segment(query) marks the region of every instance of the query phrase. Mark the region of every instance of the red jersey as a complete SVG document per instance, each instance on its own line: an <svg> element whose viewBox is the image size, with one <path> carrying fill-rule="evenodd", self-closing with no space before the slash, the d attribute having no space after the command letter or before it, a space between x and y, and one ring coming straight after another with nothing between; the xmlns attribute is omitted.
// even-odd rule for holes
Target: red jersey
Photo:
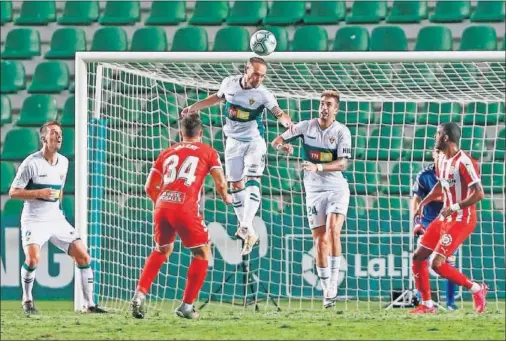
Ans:
<svg viewBox="0 0 506 341"><path fill-rule="evenodd" d="M444 207L448 207L465 199L468 195L469 187L481 181L479 173L479 168L476 161L464 151L461 150L451 158L447 158L443 153L439 154L436 170L436 175L441 183L444 195ZM476 219L475 204L469 207L455 212L451 215L447 217L447 221L459 221L468 222L472 219ZM439 220L445 220L441 216Z"/></svg>
<svg viewBox="0 0 506 341"><path fill-rule="evenodd" d="M182 204L192 209L197 206L200 199L200 193L206 176L213 168L222 168L221 162L217 151L208 145L199 142L191 143L182 142L172 146L161 153L155 162L152 171L159 172L163 178L159 196L156 202L155 208L160 208L175 204Z"/></svg>

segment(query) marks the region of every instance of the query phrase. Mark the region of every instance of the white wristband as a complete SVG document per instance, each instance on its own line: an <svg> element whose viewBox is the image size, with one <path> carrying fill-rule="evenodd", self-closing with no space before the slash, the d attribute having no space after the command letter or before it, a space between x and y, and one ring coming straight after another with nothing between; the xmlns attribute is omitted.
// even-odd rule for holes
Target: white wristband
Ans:
<svg viewBox="0 0 506 341"><path fill-rule="evenodd" d="M323 170L323 164L316 164L317 170L317 171L322 172Z"/></svg>
<svg viewBox="0 0 506 341"><path fill-rule="evenodd" d="M282 144L277 144L276 146L276 150L279 151L282 146Z"/></svg>
<svg viewBox="0 0 506 341"><path fill-rule="evenodd" d="M461 208L459 204L458 203L454 203L456 204L452 204L450 207L450 209L453 213L454 212L461 210Z"/></svg>

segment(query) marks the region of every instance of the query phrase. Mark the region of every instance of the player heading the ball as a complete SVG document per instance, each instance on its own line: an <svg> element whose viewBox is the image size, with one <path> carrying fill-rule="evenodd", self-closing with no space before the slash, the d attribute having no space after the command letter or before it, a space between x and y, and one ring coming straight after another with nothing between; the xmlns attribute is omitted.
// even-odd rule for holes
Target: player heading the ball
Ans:
<svg viewBox="0 0 506 341"><path fill-rule="evenodd" d="M341 172L346 169L348 160L351 156L351 135L348 128L334 119L339 107L340 97L339 91L327 90L321 94L319 109L319 117L311 120L301 121L272 141L273 147L279 151L293 153L293 146L288 143L298 138L302 140L303 153L304 185L306 195L307 213L309 224L316 247L316 260L317 270L324 293L323 306L327 308L334 306L337 295L342 251L340 237L343 224L348 210L350 195L349 185Z"/></svg>
<svg viewBox="0 0 506 341"><path fill-rule="evenodd" d="M410 314L436 313L436 309L431 298L428 265L428 260L432 253L436 253L431 262L431 268L442 277L468 289L472 293L475 311L479 313L485 311L488 286L470 280L447 261L475 229L477 221L475 206L485 195L481 183L478 164L472 157L458 147L461 134L460 127L454 123L446 123L438 126L435 138L435 148L440 151L435 168L438 182L426 197L422 200L418 206L415 218L422 216L425 206L444 195L444 205L437 219L431 222L424 234L419 247L414 251L412 268L417 290L421 293L422 301L418 307L410 311Z"/></svg>
<svg viewBox="0 0 506 341"><path fill-rule="evenodd" d="M74 259L80 272L82 292L86 306L86 310L91 313L105 313L105 311L96 305L93 300L94 279L87 250L78 233L67 221L61 209L61 201L63 197L63 190L67 175L69 162L66 157L58 153L63 143L63 136L60 122L51 121L44 124L39 131L42 144L42 149L26 157L19 167L8 194L11 198L25 200L21 217L21 232L22 244L25 256L25 261L21 269L21 278L23 294L22 301L23 311L27 314L36 314L32 291L36 273L36 269L40 259L40 251L44 244L49 241Z"/></svg>
<svg viewBox="0 0 506 341"><path fill-rule="evenodd" d="M154 215L154 239L156 247L147 259L141 274L136 291L132 299L132 315L136 318L144 318L145 310L145 298L162 265L173 251L176 234L180 237L184 246L190 249L193 257L187 273L187 281L182 302L175 312L178 316L193 319L198 318L199 314L195 310L193 304L205 280L210 256L209 235L203 219L198 210L200 198L200 194L206 174L210 173L215 182L217 191L225 203L232 204L232 197L227 192L227 185L218 152L208 145L201 143L202 135L202 124L198 115L188 115L181 121L181 133L183 140L160 153L149 174L144 190L155 204Z"/></svg>
<svg viewBox="0 0 506 341"><path fill-rule="evenodd" d="M245 67L244 74L240 75L227 77L223 80L217 93L184 109L182 115L192 114L221 102L225 102L226 123L222 129L226 137L225 156L226 176L231 185L234 210L238 219L239 226L235 236L244 240L243 255L249 254L258 239L253 227L253 220L259 208L261 200L260 179L265 168L266 144L263 137L264 129L262 118L265 109L269 110L280 122L285 127L290 127L292 122L289 116L283 112L273 94L262 85L267 73L267 64L261 57L251 57Z"/></svg>

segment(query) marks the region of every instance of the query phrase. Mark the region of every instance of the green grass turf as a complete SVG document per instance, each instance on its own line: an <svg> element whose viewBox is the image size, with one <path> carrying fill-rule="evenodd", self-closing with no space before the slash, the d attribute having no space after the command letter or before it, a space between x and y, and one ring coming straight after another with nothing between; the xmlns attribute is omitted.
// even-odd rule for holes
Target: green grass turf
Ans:
<svg viewBox="0 0 506 341"><path fill-rule="evenodd" d="M473 312L471 303L465 302L458 312L440 312L436 315L426 316L407 316L407 309L377 310L368 309L367 305L348 305L344 311L344 303L339 302L335 310L311 309L283 310L279 313L271 306L261 307L260 312L254 312L253 307L244 308L228 305L211 304L201 310L201 320L182 320L172 313L173 304L167 304L158 311L149 311L144 320L134 320L126 311L101 315L74 313L72 302L66 301L42 301L36 302L40 315L27 317L21 312L20 301L1 301L1 339L62 340L108 340L207 339L250 339L255 340L292 339L366 339L370 340L377 339L400 340L415 339L438 340L447 339L470 340L505 340L505 302L500 302L498 306L494 303L485 314L478 315Z"/></svg>

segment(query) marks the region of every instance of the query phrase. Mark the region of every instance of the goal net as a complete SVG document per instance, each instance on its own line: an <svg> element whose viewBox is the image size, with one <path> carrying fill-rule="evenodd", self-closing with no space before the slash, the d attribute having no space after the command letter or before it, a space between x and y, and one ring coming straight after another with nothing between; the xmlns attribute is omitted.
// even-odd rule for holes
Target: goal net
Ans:
<svg viewBox="0 0 506 341"><path fill-rule="evenodd" d="M339 294L346 308L368 309L385 307L401 293L407 292L408 301L414 287L411 276L411 254L417 243L411 234L412 219L408 208L412 184L417 173L432 162L431 150L437 125L441 122L456 121L462 128L461 147L479 160L486 197L478 206L478 225L472 236L456 254L457 266L474 279L487 282L491 287L492 307L505 298L504 261L505 218L504 214L505 64L502 52L464 53L404 53L330 53L318 55L299 53L276 53L266 58L269 64L265 86L274 93L281 107L296 122L317 117L320 93L325 89L338 89L343 96L336 119L350 128L352 138L353 157L345 173L352 193L348 215L342 234L343 250ZM224 76L241 74L249 54L171 53L78 53L76 81L78 135L77 162L88 163L87 173L78 173L78 227L87 240L96 276L96 293L101 304L111 309L125 309L133 293L146 258L155 246L152 237L152 204L142 189L148 172L160 151L180 140L178 116L183 108L216 92ZM284 130L270 114L262 116L268 148L267 166L261 183L261 207L254 221L261 242L254 250L245 269L240 255L241 243L232 238L238 224L232 206L227 206L217 197L211 177L205 180L202 208L211 237L212 253L208 275L198 300L219 303L249 304L256 301L273 308L275 303L291 309L321 308L322 291L315 269L313 242L307 220L301 172L301 150L297 144L294 155L279 154L268 144ZM155 281L148 297L150 308L156 309L181 299L191 254L177 240L173 253ZM223 157L226 138L222 131L225 114L219 105L200 112L205 127L203 141L213 146ZM444 305L445 282L432 274L434 297ZM457 294L457 303L470 300L469 293L461 290Z"/></svg>

